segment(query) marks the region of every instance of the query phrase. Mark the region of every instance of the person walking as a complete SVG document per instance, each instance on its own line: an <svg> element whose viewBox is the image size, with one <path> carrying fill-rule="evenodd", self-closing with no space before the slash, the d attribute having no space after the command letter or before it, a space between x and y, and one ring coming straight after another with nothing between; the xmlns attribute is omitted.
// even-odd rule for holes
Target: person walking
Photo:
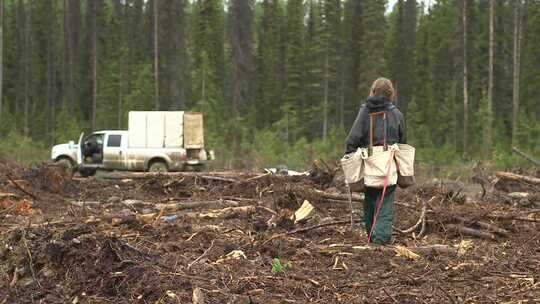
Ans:
<svg viewBox="0 0 540 304"><path fill-rule="evenodd" d="M375 80L371 86L370 95L366 102L361 105L356 118L346 140L346 154L353 153L359 148L368 148L370 141L370 133L372 133L373 139L372 143L374 147L385 145L385 139L388 146L397 143L406 144L406 132L403 114L399 110L393 103L395 96L395 91L392 83L389 79L381 77ZM375 244L383 245L391 243L392 227L394 219L394 200L396 185L392 185L387 187L379 214L374 227L372 227L375 219L377 204L383 194L383 189L366 187L364 191L366 196L363 203L364 211L365 228L368 234L372 233L371 236L371 241ZM386 133L382 118L373 120L373 130L370 132L370 114L379 112L384 112L386 117Z"/></svg>

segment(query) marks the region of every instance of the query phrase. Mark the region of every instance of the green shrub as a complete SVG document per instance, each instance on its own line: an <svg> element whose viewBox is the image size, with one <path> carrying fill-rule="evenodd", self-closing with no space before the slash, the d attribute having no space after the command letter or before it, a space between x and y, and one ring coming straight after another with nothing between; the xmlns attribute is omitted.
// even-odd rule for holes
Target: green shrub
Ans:
<svg viewBox="0 0 540 304"><path fill-rule="evenodd" d="M293 269L292 268L292 262L290 262L290 261L284 264L283 264L279 258L274 258L272 265L272 273L277 274L285 272L287 270Z"/></svg>
<svg viewBox="0 0 540 304"><path fill-rule="evenodd" d="M2 139L2 145L0 145L0 158L18 162L25 165L29 165L46 161L49 157L49 150L43 142L36 141L24 136L16 131L10 131L6 137Z"/></svg>

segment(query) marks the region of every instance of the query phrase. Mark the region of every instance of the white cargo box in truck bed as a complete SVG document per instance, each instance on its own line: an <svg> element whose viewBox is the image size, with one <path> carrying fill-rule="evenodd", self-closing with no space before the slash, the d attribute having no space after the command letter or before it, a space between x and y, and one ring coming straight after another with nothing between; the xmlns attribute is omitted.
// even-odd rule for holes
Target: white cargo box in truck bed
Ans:
<svg viewBox="0 0 540 304"><path fill-rule="evenodd" d="M173 148L200 149L204 148L204 142L203 119L202 113L177 111L131 111L129 114L129 125L128 129L129 139L129 148Z"/></svg>
<svg viewBox="0 0 540 304"><path fill-rule="evenodd" d="M189 167L199 168L209 160L213 159L213 152L208 153L204 148L204 138L203 117L202 113L178 111L130 111L129 116L128 131L97 131L86 137L81 137L79 145L71 144L53 146L52 158L57 161L64 160L74 165L78 164L79 169L130 170L139 171L143 170L158 171L174 171L183 170Z"/></svg>

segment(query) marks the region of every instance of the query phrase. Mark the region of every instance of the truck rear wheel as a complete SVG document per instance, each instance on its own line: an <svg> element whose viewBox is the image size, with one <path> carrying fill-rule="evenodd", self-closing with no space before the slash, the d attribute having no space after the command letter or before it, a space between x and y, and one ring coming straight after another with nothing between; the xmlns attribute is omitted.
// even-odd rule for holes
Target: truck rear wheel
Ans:
<svg viewBox="0 0 540 304"><path fill-rule="evenodd" d="M154 172L163 173L168 172L168 168L166 163L162 161L155 161L151 163L149 167L149 172Z"/></svg>

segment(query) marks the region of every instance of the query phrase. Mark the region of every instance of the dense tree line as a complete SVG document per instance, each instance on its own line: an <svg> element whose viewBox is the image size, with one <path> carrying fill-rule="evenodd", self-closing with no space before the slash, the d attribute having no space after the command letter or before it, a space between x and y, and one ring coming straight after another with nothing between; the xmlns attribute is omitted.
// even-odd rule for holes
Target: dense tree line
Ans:
<svg viewBox="0 0 540 304"><path fill-rule="evenodd" d="M281 155L288 158L300 152L339 155L344 135L354 119L359 105L366 99L371 82L379 76L387 76L395 82L398 107L405 113L411 142L424 150L424 154L435 160L450 157L499 157L508 153L513 143L534 154L540 152L540 0L446 0L434 1L430 7L414 0L399 0L389 14L382 0L6 0L0 0L1 29L0 138L24 138L48 144L76 138L81 130L125 128L129 110L195 110L204 112L208 140L226 160L238 164L246 158L237 156L256 150L255 156Z"/></svg>

